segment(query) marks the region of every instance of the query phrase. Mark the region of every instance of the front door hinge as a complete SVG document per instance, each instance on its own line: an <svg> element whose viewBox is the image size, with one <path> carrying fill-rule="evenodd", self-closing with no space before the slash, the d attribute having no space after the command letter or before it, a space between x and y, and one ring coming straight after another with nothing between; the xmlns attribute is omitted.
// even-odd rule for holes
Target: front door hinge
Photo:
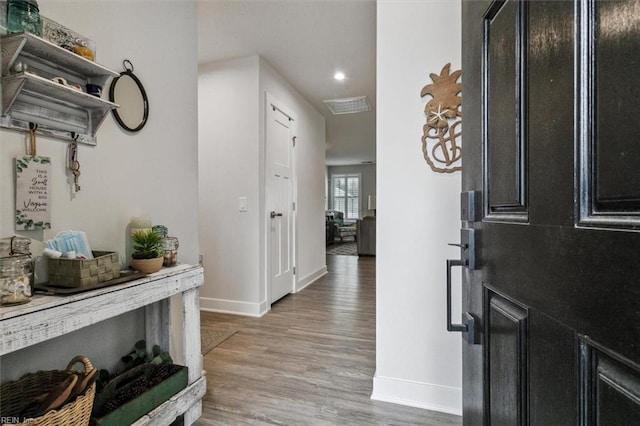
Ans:
<svg viewBox="0 0 640 426"><path fill-rule="evenodd" d="M296 204L294 201L292 204L292 208L295 212L296 208Z"/></svg>
<svg viewBox="0 0 640 426"><path fill-rule="evenodd" d="M295 135L292 139L293 145L294 148L296 144L296 140L297 138Z"/></svg>
<svg viewBox="0 0 640 426"><path fill-rule="evenodd" d="M297 274L296 273L296 268L294 265L293 270L293 275Z"/></svg>

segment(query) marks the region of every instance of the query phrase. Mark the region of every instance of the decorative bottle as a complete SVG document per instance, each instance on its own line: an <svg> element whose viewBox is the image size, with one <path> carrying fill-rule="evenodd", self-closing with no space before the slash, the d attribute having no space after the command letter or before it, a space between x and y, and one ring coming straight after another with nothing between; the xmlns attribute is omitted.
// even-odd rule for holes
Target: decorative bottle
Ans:
<svg viewBox="0 0 640 426"><path fill-rule="evenodd" d="M163 249L164 255L163 266L168 267L175 266L177 263L179 242L177 237L169 236L167 227L163 225L153 225L153 231L157 233L162 237L161 244Z"/></svg>

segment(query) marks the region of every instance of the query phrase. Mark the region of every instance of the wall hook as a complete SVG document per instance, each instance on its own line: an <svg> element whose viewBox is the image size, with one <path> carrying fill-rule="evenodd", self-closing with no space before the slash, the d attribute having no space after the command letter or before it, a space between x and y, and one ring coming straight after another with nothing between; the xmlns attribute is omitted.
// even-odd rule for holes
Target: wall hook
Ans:
<svg viewBox="0 0 640 426"><path fill-rule="evenodd" d="M36 131L38 127L38 125L30 122L29 124L30 144L29 148L30 150L29 155L33 157L37 156L36 139Z"/></svg>
<svg viewBox="0 0 640 426"><path fill-rule="evenodd" d="M134 69L134 67L131 61L127 59L126 58L123 62L123 66L126 71L130 73L133 73Z"/></svg>

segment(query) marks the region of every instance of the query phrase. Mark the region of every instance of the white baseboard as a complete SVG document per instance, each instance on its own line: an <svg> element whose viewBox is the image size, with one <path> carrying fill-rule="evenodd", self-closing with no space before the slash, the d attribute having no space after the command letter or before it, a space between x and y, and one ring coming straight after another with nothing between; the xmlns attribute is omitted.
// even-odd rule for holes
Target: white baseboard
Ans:
<svg viewBox="0 0 640 426"><path fill-rule="evenodd" d="M224 313L256 317L260 317L267 313L270 309L270 305L266 300L260 303L256 303L201 297L200 300L200 310L204 311ZM295 284L295 292L298 292L328 273L326 265L303 278Z"/></svg>
<svg viewBox="0 0 640 426"><path fill-rule="evenodd" d="M461 416L462 414L462 389L458 388L385 377L380 377L376 375L373 381L373 391L370 399L381 401L388 402Z"/></svg>
<svg viewBox="0 0 640 426"><path fill-rule="evenodd" d="M266 302L260 303L255 303L227 300L202 297L200 299L200 310L203 311L225 313L256 317L261 317L269 310L269 306Z"/></svg>
<svg viewBox="0 0 640 426"><path fill-rule="evenodd" d="M320 278L328 273L326 264L319 269L296 282L295 289L295 293L300 291Z"/></svg>

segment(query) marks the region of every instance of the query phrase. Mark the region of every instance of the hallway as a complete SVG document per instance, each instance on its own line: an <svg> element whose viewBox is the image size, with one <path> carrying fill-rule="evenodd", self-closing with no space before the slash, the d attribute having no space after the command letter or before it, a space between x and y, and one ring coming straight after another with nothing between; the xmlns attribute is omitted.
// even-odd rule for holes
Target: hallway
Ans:
<svg viewBox="0 0 640 426"><path fill-rule="evenodd" d="M297 294L288 295L273 306L271 311L261 318L202 312L202 325L214 325L238 328L238 332L204 356L204 367L207 372L207 391L203 403L203 416L195 425L418 425L461 425L460 417L371 400L372 380L375 370L375 258L351 256L327 256L328 274Z"/></svg>

